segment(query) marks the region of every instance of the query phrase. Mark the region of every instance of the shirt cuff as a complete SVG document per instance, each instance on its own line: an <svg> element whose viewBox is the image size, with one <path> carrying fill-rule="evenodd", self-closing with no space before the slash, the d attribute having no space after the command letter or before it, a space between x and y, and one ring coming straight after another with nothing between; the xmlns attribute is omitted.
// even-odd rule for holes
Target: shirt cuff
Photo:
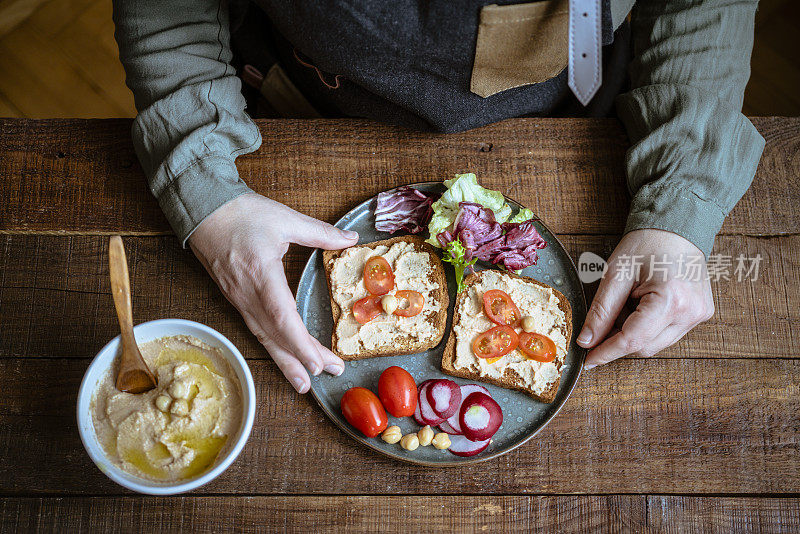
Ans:
<svg viewBox="0 0 800 534"><path fill-rule="evenodd" d="M653 185L644 185L633 198L624 233L639 229L654 229L665 230L679 235L695 244L707 258L714 244L715 236L722 227L726 214L718 205L711 201L703 199L691 191L668 184Z"/></svg>
<svg viewBox="0 0 800 534"><path fill-rule="evenodd" d="M746 117L726 102L703 90L683 85L656 85L636 89L617 98L617 112L627 131L632 143L625 160L627 183L633 198L625 232L645 228L663 229L681 235L693 243L707 256L713 246L715 234L721 229L725 217L739 200L752 182L764 145L764 139Z"/></svg>
<svg viewBox="0 0 800 534"><path fill-rule="evenodd" d="M188 239L200 223L220 207L231 200L241 195L252 191L239 177L235 164L229 157L210 155L197 160L162 188L157 197L159 203L184 249Z"/></svg>

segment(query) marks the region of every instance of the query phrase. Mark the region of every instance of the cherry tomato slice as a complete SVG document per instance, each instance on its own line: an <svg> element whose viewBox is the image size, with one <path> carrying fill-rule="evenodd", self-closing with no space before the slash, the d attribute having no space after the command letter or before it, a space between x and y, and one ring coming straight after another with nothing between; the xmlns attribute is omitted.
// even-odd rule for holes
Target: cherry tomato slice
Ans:
<svg viewBox="0 0 800 534"><path fill-rule="evenodd" d="M342 398L340 404L342 412L345 418L349 423L368 437L374 437L381 433L387 426L388 420L386 412L379 399L372 391L362 387L353 387L346 392Z"/></svg>
<svg viewBox="0 0 800 534"><path fill-rule="evenodd" d="M519 336L519 342L518 349L528 358L536 361L545 362L550 362L554 360L556 355L556 345L549 337L536 333L522 332Z"/></svg>
<svg viewBox="0 0 800 534"><path fill-rule="evenodd" d="M412 376L403 368L396 366L392 366L383 371L378 382L378 395L383 405L388 412L395 417L404 417L413 415L417 406L418 398L418 392L416 384Z"/></svg>
<svg viewBox="0 0 800 534"><path fill-rule="evenodd" d="M416 291L410 290L397 290L394 296L399 300L398 307L394 312L395 315L406 317L412 317L418 315L423 310L424 304L424 298L422 294Z"/></svg>
<svg viewBox="0 0 800 534"><path fill-rule="evenodd" d="M484 358L496 358L504 355L517 348L519 337L512 327L506 325L502 325L493 328L479 335L473 340L472 347L473 352L477 357Z"/></svg>
<svg viewBox="0 0 800 534"><path fill-rule="evenodd" d="M381 302L382 296L369 296L355 302L352 309L355 319L362 325L367 323L382 313L383 310Z"/></svg>
<svg viewBox="0 0 800 534"><path fill-rule="evenodd" d="M517 307L510 296L502 290L494 289L485 292L483 296L484 307L484 311L488 318L499 325L514 325L521 319L521 315Z"/></svg>
<svg viewBox="0 0 800 534"><path fill-rule="evenodd" d="M392 269L387 260L381 256L374 256L367 261L364 268L363 275L364 283L367 291L373 295L383 295L389 292L394 287L395 279Z"/></svg>

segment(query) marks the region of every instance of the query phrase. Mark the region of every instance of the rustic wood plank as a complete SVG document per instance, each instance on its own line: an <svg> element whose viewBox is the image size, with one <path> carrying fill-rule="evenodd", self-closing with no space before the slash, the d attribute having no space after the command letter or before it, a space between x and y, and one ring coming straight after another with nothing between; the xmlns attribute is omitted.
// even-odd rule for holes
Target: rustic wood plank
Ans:
<svg viewBox="0 0 800 534"><path fill-rule="evenodd" d="M627 200L622 160L628 143L619 122L611 119L516 119L453 135L427 134L359 120L259 120L264 141L260 151L237 160L241 175L255 190L320 219L334 221L354 205L387 188L405 183L444 179L458 172L475 171L485 185L502 191L530 207L560 234L613 234L623 230ZM6 200L0 207L0 232L126 233L131 234L170 233L167 223L147 189L129 139L130 121L30 120L0 119L0 196ZM800 192L793 182L800 164L794 156L800 144L800 118L752 118L768 142L754 185L727 220L722 232L761 235L792 233L800 226Z"/></svg>
<svg viewBox="0 0 800 534"><path fill-rule="evenodd" d="M408 496L386 497L364 496L315 496L197 497L152 498L108 497L51 499L33 498L0 498L0 516L7 518L0 530L46 532L92 530L107 532L149 531L154 532L299 532L335 530L341 532L426 532L432 530L469 533L486 532L640 532L644 531L725 533L734 532L791 532L800 528L800 502L796 499L775 499L615 495L611 496Z"/></svg>
<svg viewBox="0 0 800 534"><path fill-rule="evenodd" d="M800 360L714 360L656 359L620 361L587 373L559 414L533 441L508 455L473 466L450 469L432 469L396 463L364 448L336 428L308 396L297 396L271 361L250 361L259 400L253 432L241 455L227 472L197 493L224 494L518 494L612 493L723 494L800 494ZM79 383L88 359L19 360L0 360L0 380L5 385L0 401L0 465L15 466L0 477L0 495L72 494L97 495L125 493L92 465L78 438L74 410Z"/></svg>
<svg viewBox="0 0 800 534"><path fill-rule="evenodd" d="M648 525L655 532L775 532L789 533L800 530L800 500L795 498L781 499L757 498L699 498L683 496L647 496Z"/></svg>
<svg viewBox="0 0 800 534"><path fill-rule="evenodd" d="M89 357L118 333L108 281L107 264L107 237L83 236L5 235L0 238L0 358ZM731 279L713 282L717 313L711 321L693 330L686 339L663 353L658 357L705 358L737 358L796 357L800 356L800 309L795 305L800 299L800 259L795 252L800 245L800 236L765 238L738 236L720 236L716 250L729 255L762 256L758 279L736 280L734 265L730 269ZM266 358L267 354L249 333L237 312L225 299L190 252L181 249L172 237L131 238L126 238L134 299L134 319L139 322L166 317L180 317L207 324L227 335L248 358ZM563 242L574 259L587 249L605 257L611 252L617 238L610 236L565 236ZM285 262L290 285L295 287L310 250L298 247L290 249Z"/></svg>

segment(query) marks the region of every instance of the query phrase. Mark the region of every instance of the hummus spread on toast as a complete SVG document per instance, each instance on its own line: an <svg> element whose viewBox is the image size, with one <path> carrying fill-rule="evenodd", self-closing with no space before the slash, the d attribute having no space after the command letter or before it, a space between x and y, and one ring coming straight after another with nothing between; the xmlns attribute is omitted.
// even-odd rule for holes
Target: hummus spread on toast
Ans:
<svg viewBox="0 0 800 534"><path fill-rule="evenodd" d="M441 304L434 299L434 291L440 287L432 275L435 269L428 252L418 251L411 242L399 241L390 246L380 245L373 247L359 246L351 247L334 260L330 276L332 298L342 311L336 326L337 348L342 354L352 355L385 347L410 339L422 342L431 342L437 335L437 327L430 317L440 310ZM424 306L422 312L412 317L383 314L362 325L355 318L352 312L353 303L369 295L363 280L363 273L366 262L374 256L383 256L392 268L395 278L395 287L388 293L393 295L399 290L415 290L424 296Z"/></svg>
<svg viewBox="0 0 800 534"><path fill-rule="evenodd" d="M566 355L568 343L564 335L568 332L565 314L559 307L559 300L551 288L544 287L515 278L493 270L482 271L481 279L467 288L468 294L461 307L459 321L453 328L456 338L455 356L453 366L457 369L468 369L483 376L499 379L509 370L520 378L526 386L539 395L560 378L560 367ZM548 336L555 344L557 353L554 361L545 363L526 358L520 350L514 350L492 363L488 360L474 355L471 345L476 336L496 326L485 314L483 308L483 294L490 289L499 289L507 293L518 307L521 315L533 317L535 324L534 332Z"/></svg>

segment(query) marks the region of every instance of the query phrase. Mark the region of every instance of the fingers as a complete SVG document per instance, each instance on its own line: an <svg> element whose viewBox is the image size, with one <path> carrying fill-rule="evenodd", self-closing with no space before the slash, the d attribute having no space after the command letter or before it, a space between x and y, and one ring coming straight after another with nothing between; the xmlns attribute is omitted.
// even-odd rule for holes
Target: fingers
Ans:
<svg viewBox="0 0 800 534"><path fill-rule="evenodd" d="M315 338L311 335L311 340L317 347L322 357L324 365L324 371L335 376L338 376L342 374L344 370L344 361L333 353L332 351L325 347Z"/></svg>
<svg viewBox="0 0 800 534"><path fill-rule="evenodd" d="M271 339L283 349L301 361L312 374L317 375L321 372L326 364L320 351L307 331L297 311L294 298L288 286L281 263L273 262L263 274L264 285L256 290L259 294L262 322L267 335Z"/></svg>
<svg viewBox="0 0 800 534"><path fill-rule="evenodd" d="M611 276L607 276L602 279L589 310L583 327L577 339L578 344L586 348L590 348L596 345L607 336L631 292L634 282L633 280L618 280Z"/></svg>
<svg viewBox="0 0 800 534"><path fill-rule="evenodd" d="M305 394L310 388L310 379L308 374L302 364L291 354L270 340L266 340L263 344L281 371L298 393Z"/></svg>
<svg viewBox="0 0 800 534"><path fill-rule="evenodd" d="M688 326L680 324L671 324L651 342L651 347L645 352L644 356L651 356L656 354L676 343L687 334L690 329Z"/></svg>
<svg viewBox="0 0 800 534"><path fill-rule="evenodd" d="M332 250L345 248L356 244L358 240L358 234L355 232L342 230L324 222L296 212L298 216L291 224L287 231L287 240L305 246Z"/></svg>
<svg viewBox="0 0 800 534"><path fill-rule="evenodd" d="M670 325L672 319L669 310L669 300L663 295L653 292L643 296L636 309L625 321L620 332L613 335L588 353L584 367L588 370L598 365L604 364L626 355L652 349L654 340Z"/></svg>

